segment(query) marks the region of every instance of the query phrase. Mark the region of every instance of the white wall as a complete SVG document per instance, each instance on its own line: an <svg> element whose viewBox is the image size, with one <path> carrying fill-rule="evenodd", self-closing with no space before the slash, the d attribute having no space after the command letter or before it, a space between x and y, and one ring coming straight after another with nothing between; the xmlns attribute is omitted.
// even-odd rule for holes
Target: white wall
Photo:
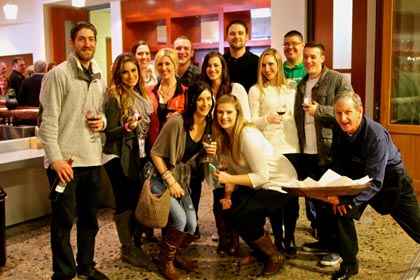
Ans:
<svg viewBox="0 0 420 280"><path fill-rule="evenodd" d="M34 61L41 59L46 60L45 49L44 17L42 4L46 0L37 0L25 1L21 0L19 1L13 1L13 3L18 5L19 9L18 13L19 23L12 20L10 25L0 27L0 51L1 55L10 55L26 53L32 53ZM3 18L3 11L1 11Z"/></svg>
<svg viewBox="0 0 420 280"><path fill-rule="evenodd" d="M18 20L7 21L3 20L3 12L0 11L1 24L6 22L9 24L0 26L0 56L28 53L32 53L34 61L42 59L49 62L51 58L50 40L49 36L50 32L49 24L50 25L48 10L44 10L44 4L50 4L58 0L13 0L13 3L19 6L18 16ZM100 15L94 15L95 19L102 23L98 26L98 36L112 37L112 55L114 59L122 51L122 41L120 11L120 2L111 2L111 16L106 19ZM105 55L102 59L102 50L99 50L95 59L101 61L105 61ZM97 46L102 49L101 45L105 48L105 42ZM101 65L104 68L106 64ZM112 29L111 26L111 19L112 21Z"/></svg>
<svg viewBox="0 0 420 280"><path fill-rule="evenodd" d="M306 15L307 13L306 0L282 1L275 0L271 0L272 17L271 19L272 41L271 45L278 50L283 54L283 47L282 47L284 35L291 30L296 30L302 33L305 41L307 32L306 27L307 23L307 19ZM284 55L282 59L285 59Z"/></svg>
<svg viewBox="0 0 420 280"><path fill-rule="evenodd" d="M97 37L97 41L96 50L94 58L99 64L104 76L104 80L107 81L107 71L106 71L108 67L106 59L106 39L112 37L111 30L110 13L106 10L99 10L97 11L91 11L89 18L90 22L96 27L98 33Z"/></svg>

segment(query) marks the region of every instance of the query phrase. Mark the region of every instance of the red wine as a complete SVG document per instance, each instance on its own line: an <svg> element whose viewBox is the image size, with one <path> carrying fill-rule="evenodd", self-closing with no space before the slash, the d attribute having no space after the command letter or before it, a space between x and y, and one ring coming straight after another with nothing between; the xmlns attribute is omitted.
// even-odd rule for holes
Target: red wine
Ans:
<svg viewBox="0 0 420 280"><path fill-rule="evenodd" d="M65 181L64 183L59 180L58 175L54 181L54 182L49 195L50 200L55 201L57 201L62 193L63 193L67 185L67 184ZM72 166L72 164L74 160L74 156L72 156L68 161L69 166Z"/></svg>
<svg viewBox="0 0 420 280"><path fill-rule="evenodd" d="M285 111L278 111L276 112L280 115L283 115L287 112Z"/></svg>
<svg viewBox="0 0 420 280"><path fill-rule="evenodd" d="M229 167L222 166L217 168L221 171L226 171L228 168Z"/></svg>

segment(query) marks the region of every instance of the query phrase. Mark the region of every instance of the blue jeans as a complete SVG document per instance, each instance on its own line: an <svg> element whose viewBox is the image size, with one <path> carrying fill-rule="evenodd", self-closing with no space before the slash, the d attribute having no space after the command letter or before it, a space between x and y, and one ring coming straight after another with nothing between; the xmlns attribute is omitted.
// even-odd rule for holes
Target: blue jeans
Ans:
<svg viewBox="0 0 420 280"><path fill-rule="evenodd" d="M180 231L184 232L187 228L187 232L194 235L197 225L196 212L193 205L190 194L186 193L182 198L178 199L171 196L170 210L169 217L169 223L173 226ZM161 180L154 176L151 176L151 192L155 194L159 194L163 192L167 188L165 184Z"/></svg>
<svg viewBox="0 0 420 280"><path fill-rule="evenodd" d="M95 265L94 260L95 237L99 229L97 218L97 213L99 206L100 177L101 167L79 167L73 168L74 174L74 179L67 186L64 192L56 202L52 202L52 217L50 230L53 265L54 274L52 279L72 278L76 276L76 261L77 263L77 271L83 271ZM77 256L75 261L72 248L70 241L70 234L76 214L77 212ZM47 175L51 185L56 177L55 171L51 169L47 169Z"/></svg>

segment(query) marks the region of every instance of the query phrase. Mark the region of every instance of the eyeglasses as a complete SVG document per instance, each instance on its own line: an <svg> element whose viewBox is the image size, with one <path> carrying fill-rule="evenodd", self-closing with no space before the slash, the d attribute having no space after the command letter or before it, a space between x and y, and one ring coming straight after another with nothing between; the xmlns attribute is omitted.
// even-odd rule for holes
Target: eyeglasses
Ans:
<svg viewBox="0 0 420 280"><path fill-rule="evenodd" d="M284 47L288 47L292 46L295 47L303 42L292 41L294 42L287 42L283 44Z"/></svg>
<svg viewBox="0 0 420 280"><path fill-rule="evenodd" d="M18 64L19 67L25 67L27 65L23 64Z"/></svg>

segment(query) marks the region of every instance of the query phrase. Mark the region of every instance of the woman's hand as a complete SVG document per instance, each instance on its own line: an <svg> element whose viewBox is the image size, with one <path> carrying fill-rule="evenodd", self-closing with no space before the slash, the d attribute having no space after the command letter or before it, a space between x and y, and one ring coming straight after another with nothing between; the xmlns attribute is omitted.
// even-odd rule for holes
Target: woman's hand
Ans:
<svg viewBox="0 0 420 280"><path fill-rule="evenodd" d="M270 124L280 124L283 120L283 115L280 115L276 113L277 114L271 114L266 116L266 121Z"/></svg>
<svg viewBox="0 0 420 280"><path fill-rule="evenodd" d="M168 186L171 196L175 198L180 198L185 195L185 192L183 188L177 183L179 182L176 182L169 186Z"/></svg>
<svg viewBox="0 0 420 280"><path fill-rule="evenodd" d="M212 142L209 144L203 141L202 143L207 155L210 157L212 157L216 155L217 147L217 142Z"/></svg>
<svg viewBox="0 0 420 280"><path fill-rule="evenodd" d="M214 171L214 175L215 175L217 179L220 184L228 184L230 181L231 175L229 173L222 171L218 170L217 169L215 173Z"/></svg>
<svg viewBox="0 0 420 280"><path fill-rule="evenodd" d="M129 116L127 119L128 126L130 130L134 130L137 126L139 122L137 117L135 116Z"/></svg>
<svg viewBox="0 0 420 280"><path fill-rule="evenodd" d="M231 208L232 204L232 200L229 198L222 198L224 199L220 199L220 202L223 210L227 210Z"/></svg>

